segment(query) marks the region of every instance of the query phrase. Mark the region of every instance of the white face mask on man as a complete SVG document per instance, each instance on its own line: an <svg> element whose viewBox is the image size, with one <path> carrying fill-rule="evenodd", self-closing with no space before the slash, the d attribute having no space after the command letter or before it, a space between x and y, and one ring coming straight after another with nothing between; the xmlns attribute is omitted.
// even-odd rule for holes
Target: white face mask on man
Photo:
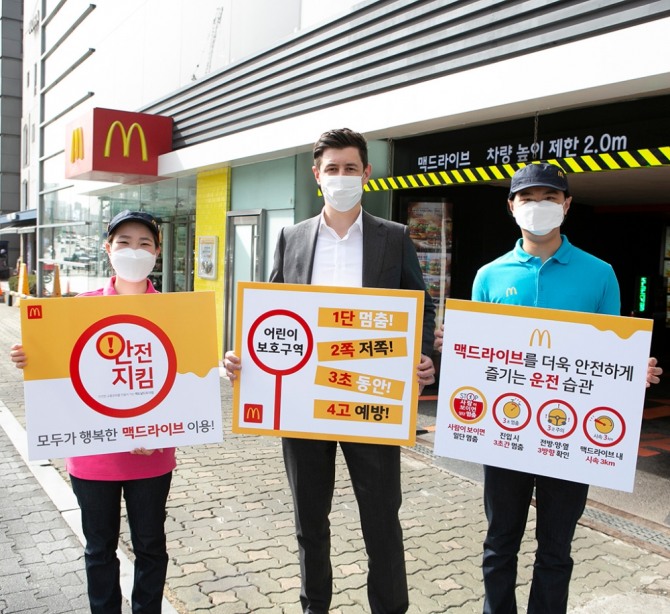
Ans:
<svg viewBox="0 0 670 614"><path fill-rule="evenodd" d="M362 181L360 176L343 175L328 175L322 174L319 179L320 181L320 187L324 197L325 202L339 212L346 212L350 210L362 200L363 188Z"/></svg>
<svg viewBox="0 0 670 614"><path fill-rule="evenodd" d="M110 262L118 277L129 282L140 282L147 278L154 268L156 261L156 255L144 249L123 248L115 251L110 251Z"/></svg>
<svg viewBox="0 0 670 614"><path fill-rule="evenodd" d="M547 200L541 201L528 201L521 205L516 204L513 211L513 215L518 225L523 229L535 235L540 236L546 235L552 230L559 227L562 223L564 219L564 204L555 203Z"/></svg>

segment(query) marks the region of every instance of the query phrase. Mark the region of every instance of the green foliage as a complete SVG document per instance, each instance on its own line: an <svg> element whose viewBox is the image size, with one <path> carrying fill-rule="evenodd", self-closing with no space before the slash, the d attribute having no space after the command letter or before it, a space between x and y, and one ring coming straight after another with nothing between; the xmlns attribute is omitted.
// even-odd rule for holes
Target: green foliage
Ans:
<svg viewBox="0 0 670 614"><path fill-rule="evenodd" d="M30 295L36 295L36 275L30 273L28 277ZM8 281L9 285L10 291L17 292L18 290L19 276L15 275L10 277Z"/></svg>

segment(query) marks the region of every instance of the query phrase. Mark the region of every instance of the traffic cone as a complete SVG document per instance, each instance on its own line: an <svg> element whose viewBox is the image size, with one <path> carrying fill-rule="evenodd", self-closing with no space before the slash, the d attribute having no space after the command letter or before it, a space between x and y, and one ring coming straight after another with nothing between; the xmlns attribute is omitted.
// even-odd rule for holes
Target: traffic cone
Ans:
<svg viewBox="0 0 670 614"><path fill-rule="evenodd" d="M20 294L26 296L30 295L29 282L27 268L27 264L22 262L20 270L18 288Z"/></svg>
<svg viewBox="0 0 670 614"><path fill-rule="evenodd" d="M60 297L62 296L61 292L60 279L59 265L56 264L54 267L54 275L52 291L51 295L54 297Z"/></svg>

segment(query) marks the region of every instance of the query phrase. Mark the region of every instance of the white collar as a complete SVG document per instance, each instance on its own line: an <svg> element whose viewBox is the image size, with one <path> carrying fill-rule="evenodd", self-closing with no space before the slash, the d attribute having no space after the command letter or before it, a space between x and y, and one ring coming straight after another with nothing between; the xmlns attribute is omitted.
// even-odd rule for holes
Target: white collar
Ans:
<svg viewBox="0 0 670 614"><path fill-rule="evenodd" d="M362 218L363 208L361 207L358 215L356 219L353 223L349 228L345 237L350 235L352 229L357 225L359 229L362 236L363 232L363 225ZM324 229L336 236L337 234L326 222L323 211L323 208L319 216L319 234Z"/></svg>

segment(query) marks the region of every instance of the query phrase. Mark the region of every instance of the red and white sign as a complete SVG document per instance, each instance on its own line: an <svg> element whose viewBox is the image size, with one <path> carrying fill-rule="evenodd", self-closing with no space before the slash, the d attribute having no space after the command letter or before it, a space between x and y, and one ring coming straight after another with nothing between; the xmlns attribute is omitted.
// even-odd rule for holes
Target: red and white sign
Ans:
<svg viewBox="0 0 670 614"><path fill-rule="evenodd" d="M234 387L233 432L254 434L403 445L414 444L418 390L416 371L420 356L424 293L417 291L240 282L238 288L236 351L242 362L242 369Z"/></svg>
<svg viewBox="0 0 670 614"><path fill-rule="evenodd" d="M79 338L72 352L70 363L70 374L73 385L79 396L91 409L107 416L124 418L139 416L157 407L167 396L172 389L177 372L177 361L174 348L167 334L152 322L144 318L129 314L106 318L90 326ZM100 378L101 372L109 372L110 378ZM115 388L114 392L109 392L108 387L110 380ZM115 386L122 384L121 389Z"/></svg>
<svg viewBox="0 0 670 614"><path fill-rule="evenodd" d="M222 441L222 420L214 293L199 292L95 297L34 299L22 303L22 341L29 360L24 372L24 382L29 458L33 460L126 451L141 447L149 449ZM198 318L191 318L187 328L183 323L184 313L198 313ZM41 307L40 318L30 317L37 307Z"/></svg>
<svg viewBox="0 0 670 614"><path fill-rule="evenodd" d="M173 121L171 117L101 108L95 108L67 126L65 138L65 174L66 178L122 183L129 184L140 183L158 179L158 156L172 151L172 131Z"/></svg>
<svg viewBox="0 0 670 614"><path fill-rule="evenodd" d="M621 490L633 491L652 325L650 320L448 299L446 303L445 325L434 452L439 455Z"/></svg>

